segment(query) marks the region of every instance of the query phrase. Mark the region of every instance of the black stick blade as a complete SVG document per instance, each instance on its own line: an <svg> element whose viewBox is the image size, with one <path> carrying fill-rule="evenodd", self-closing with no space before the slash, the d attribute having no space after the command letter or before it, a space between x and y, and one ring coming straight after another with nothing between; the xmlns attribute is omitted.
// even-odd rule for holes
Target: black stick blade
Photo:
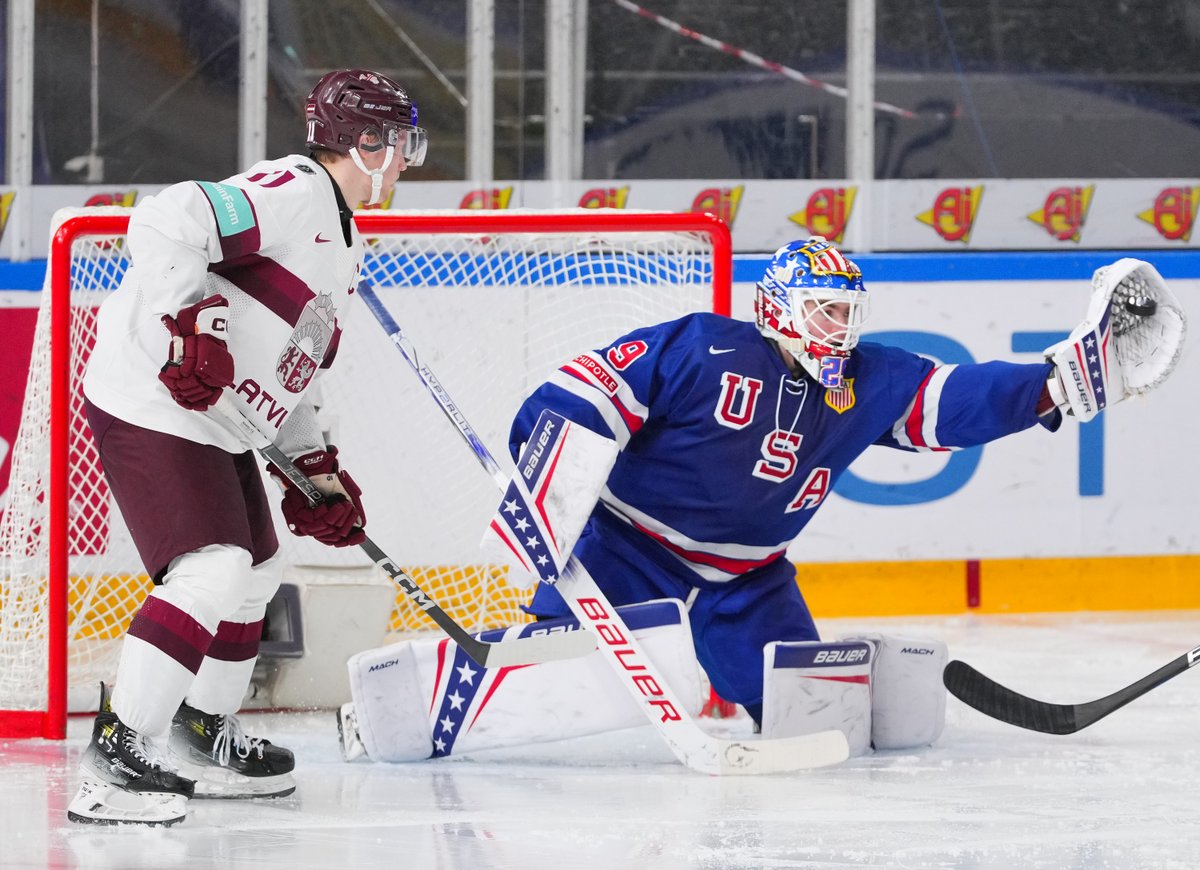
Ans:
<svg viewBox="0 0 1200 870"><path fill-rule="evenodd" d="M1078 723L1075 706L1054 704L1040 701L1019 694L994 681L964 662L953 660L948 663L943 674L943 682L949 692L969 706L986 715L1015 726L1044 733L1063 735L1074 733L1089 723Z"/></svg>

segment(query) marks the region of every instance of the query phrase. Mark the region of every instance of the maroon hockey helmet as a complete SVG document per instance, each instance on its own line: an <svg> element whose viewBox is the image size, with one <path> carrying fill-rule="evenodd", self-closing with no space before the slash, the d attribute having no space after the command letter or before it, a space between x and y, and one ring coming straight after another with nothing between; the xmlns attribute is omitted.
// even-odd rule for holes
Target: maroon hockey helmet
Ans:
<svg viewBox="0 0 1200 870"><path fill-rule="evenodd" d="M328 72L316 84L306 102L307 143L310 148L322 148L348 155L352 149L375 151L387 145L395 146L410 167L423 164L427 146L426 131L417 125L417 108L404 89L391 79L378 73L360 69L343 69Z"/></svg>

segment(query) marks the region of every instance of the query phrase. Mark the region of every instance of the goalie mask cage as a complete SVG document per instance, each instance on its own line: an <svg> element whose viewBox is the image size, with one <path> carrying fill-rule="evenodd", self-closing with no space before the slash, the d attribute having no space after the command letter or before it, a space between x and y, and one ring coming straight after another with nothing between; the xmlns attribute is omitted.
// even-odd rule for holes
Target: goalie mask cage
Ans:
<svg viewBox="0 0 1200 870"><path fill-rule="evenodd" d="M730 313L731 249L728 227L710 215L578 209L567 211L362 212L355 218L367 244L365 277L484 440L502 454L512 416L521 401L559 365L634 328L702 310ZM113 680L122 636L151 585L109 494L82 410L81 379L94 338L96 307L117 287L129 264L124 239L129 209L69 209L56 215L19 432L13 451L7 502L0 517L0 737L65 737L67 710L92 710L98 680ZM354 307L336 362L319 382L322 421L361 486L371 535L463 626L474 631L525 620L519 606L528 596L503 582L503 568L482 563L478 542L498 500L493 485L362 303ZM358 548L335 550L292 536L276 521L288 576L335 575L374 570ZM399 592L390 627L393 632L427 631L435 626ZM364 649L384 640L364 637Z"/></svg>

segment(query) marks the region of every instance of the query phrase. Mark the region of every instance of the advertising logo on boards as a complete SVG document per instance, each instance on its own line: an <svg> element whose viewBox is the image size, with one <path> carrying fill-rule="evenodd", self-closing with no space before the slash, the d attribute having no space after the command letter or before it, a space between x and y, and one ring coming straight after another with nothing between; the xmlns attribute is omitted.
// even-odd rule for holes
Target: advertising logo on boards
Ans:
<svg viewBox="0 0 1200 870"><path fill-rule="evenodd" d="M1189 241L1200 197L1200 187L1195 186L1165 187L1157 195L1151 208L1139 213L1138 218L1152 225L1157 233L1168 241Z"/></svg>
<svg viewBox="0 0 1200 870"><path fill-rule="evenodd" d="M591 189L582 194L578 202L578 206L584 208L614 208L625 209L630 187L625 187L597 188Z"/></svg>
<svg viewBox="0 0 1200 870"><path fill-rule="evenodd" d="M463 209L507 209L514 189L510 186L502 188L485 188L469 191L461 201L459 207Z"/></svg>
<svg viewBox="0 0 1200 870"><path fill-rule="evenodd" d="M84 203L84 207L112 206L125 207L131 207L135 204L137 197L137 190L131 190L123 192L106 192L93 194Z"/></svg>
<svg viewBox="0 0 1200 870"><path fill-rule="evenodd" d="M9 191L0 194L0 240L2 240L10 216L12 205L16 195L16 191Z"/></svg>
<svg viewBox="0 0 1200 870"><path fill-rule="evenodd" d="M690 211L694 213L709 213L719 218L732 228L744 189L743 185L730 188L708 188L701 191L695 196L691 205Z"/></svg>
<svg viewBox="0 0 1200 870"><path fill-rule="evenodd" d="M1054 189L1046 198L1041 209L1027 215L1028 219L1042 226L1051 237L1059 241L1068 241L1079 242L1096 186L1089 185L1085 187L1062 187Z"/></svg>
<svg viewBox="0 0 1200 870"><path fill-rule="evenodd" d="M969 244L971 235L984 189L982 185L977 186L945 188L937 194L930 209L915 216L918 221L929 226L945 241Z"/></svg>
<svg viewBox="0 0 1200 870"><path fill-rule="evenodd" d="M789 215L789 220L804 227L812 235L818 235L836 243L842 242L845 230L851 216L857 191L856 187L822 188L813 193L802 210Z"/></svg>
<svg viewBox="0 0 1200 870"><path fill-rule="evenodd" d="M84 203L84 207L105 207L112 206L129 208L133 206L137 199L137 190L94 193ZM92 242L96 247L102 249L121 249L123 242L123 238L116 238L111 241L100 239Z"/></svg>

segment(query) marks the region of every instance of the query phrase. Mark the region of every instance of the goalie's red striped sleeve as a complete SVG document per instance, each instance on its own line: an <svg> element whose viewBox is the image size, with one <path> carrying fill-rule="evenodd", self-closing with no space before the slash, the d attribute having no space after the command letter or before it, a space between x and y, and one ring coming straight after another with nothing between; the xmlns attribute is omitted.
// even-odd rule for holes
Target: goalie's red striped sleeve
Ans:
<svg viewBox="0 0 1200 870"><path fill-rule="evenodd" d="M893 436L899 445L921 451L945 451L954 449L940 445L937 434L938 418L941 400L946 382L957 366L945 365L932 368L922 382L904 414L893 428Z"/></svg>
<svg viewBox="0 0 1200 870"><path fill-rule="evenodd" d="M648 409L638 401L632 390L623 379L609 371L604 364L589 354L582 354L570 362L562 366L559 371L603 394L608 405L615 410L629 437L638 432L648 416ZM599 408L600 404L593 395L586 395L573 390L572 392L586 399ZM621 447L628 442L628 437L622 437L618 427L612 427Z"/></svg>

